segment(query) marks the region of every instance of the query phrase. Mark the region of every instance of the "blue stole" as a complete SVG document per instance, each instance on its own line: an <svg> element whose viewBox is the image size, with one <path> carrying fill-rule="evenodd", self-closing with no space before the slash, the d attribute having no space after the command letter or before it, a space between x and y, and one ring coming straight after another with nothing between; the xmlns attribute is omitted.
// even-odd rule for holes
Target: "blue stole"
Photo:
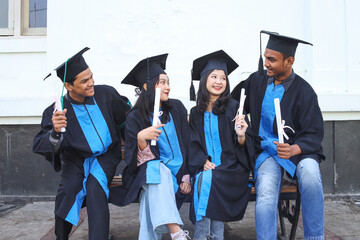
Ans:
<svg viewBox="0 0 360 240"><path fill-rule="evenodd" d="M183 163L183 158L180 147L176 130L173 118L170 112L170 121L166 123L164 127L160 129L162 131L160 135L156 144L158 145L160 153L160 159L152 160L147 163L146 176L146 184L159 184L161 181L159 167L161 161L165 166L169 168L172 174L174 190L175 194L178 190L179 186L177 183L176 175L181 167ZM153 119L150 117L151 123Z"/></svg>
<svg viewBox="0 0 360 240"><path fill-rule="evenodd" d="M84 169L84 174L83 187L80 192L76 195L76 199L65 220L76 226L79 220L81 207L86 194L86 184L89 174L93 175L99 183L104 191L108 199L109 193L107 178L105 173L97 160L97 156L105 153L112 142L111 136L106 122L94 98L94 104L84 104L82 105L72 104L75 114L89 146L93 154L91 157L86 158L83 165Z"/></svg>
<svg viewBox="0 0 360 240"><path fill-rule="evenodd" d="M273 131L273 126L275 115L274 99L279 97L280 103L285 90L282 84L274 85L274 81L267 86L267 87L263 101L262 106L261 112L261 116L259 130L259 136L263 139L261 142L261 147L263 151L256 160L254 178L255 180L258 174L258 169L263 162L268 158L272 156L283 168L293 176L295 172L296 166L292 162L287 159L283 159L279 157L277 153L276 146L273 142L278 141L278 137Z"/></svg>
<svg viewBox="0 0 360 240"><path fill-rule="evenodd" d="M204 116L204 130L206 146L207 152L210 157L212 162L217 166L221 165L221 156L222 150L218 126L218 116L211 112L205 111ZM206 215L206 211L208 203L211 186L212 178L212 170L207 170L197 174L194 187L194 206L196 218L196 222L200 220Z"/></svg>

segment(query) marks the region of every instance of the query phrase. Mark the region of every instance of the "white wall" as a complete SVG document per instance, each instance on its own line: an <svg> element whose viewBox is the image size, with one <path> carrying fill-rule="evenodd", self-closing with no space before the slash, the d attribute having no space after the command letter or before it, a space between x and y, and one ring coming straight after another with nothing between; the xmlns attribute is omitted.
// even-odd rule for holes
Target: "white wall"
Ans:
<svg viewBox="0 0 360 240"><path fill-rule="evenodd" d="M186 0L178 1L170 0L104 1L88 0L63 0L61 1L48 1L48 22L47 37L41 38L20 37L16 38L0 38L0 82L3 86L0 90L0 124L23 123L38 123L43 109L51 103L54 94L61 89L60 80L56 78L41 81L49 72L85 46L92 48L83 55L94 73L96 83L113 85L122 94L135 101L133 87L120 84L121 80L141 59L158 54L169 53L166 70L171 82L171 97L181 99L189 109L194 104L189 101L190 72L193 59L216 50L223 49L238 62L239 68L229 76L232 89L241 80L257 69L257 63L259 56L259 31L263 29L277 32L312 42L314 47L299 45L294 68L296 72L310 82L319 96L320 104L326 120L346 119L360 119L360 82L357 77L360 70L359 45L357 28L360 18L356 11L360 8L360 2L355 0L275 0L271 1L205 0L200 1ZM263 36L263 49L266 45L267 37Z"/></svg>

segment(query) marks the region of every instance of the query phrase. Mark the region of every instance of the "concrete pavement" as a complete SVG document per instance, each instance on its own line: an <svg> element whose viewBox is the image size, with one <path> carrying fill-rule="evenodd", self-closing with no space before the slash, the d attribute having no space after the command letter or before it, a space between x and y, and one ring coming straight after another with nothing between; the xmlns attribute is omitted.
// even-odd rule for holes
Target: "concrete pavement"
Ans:
<svg viewBox="0 0 360 240"><path fill-rule="evenodd" d="M23 240L48 239L52 238L52 229L54 225L54 216L53 212L54 206L54 201L24 203L11 201L6 203L0 203L0 239L19 239ZM360 239L360 199L356 200L325 200L325 235L326 239L343 239L349 240ZM138 215L139 203L134 203L126 207L120 208L110 204L111 221L110 226L110 233L113 240L133 240L137 239L139 226L138 219ZM225 224L225 240L256 239L255 229L254 208L254 202L250 202L243 220ZM83 240L87 239L88 224L85 210L84 212L84 219L70 237L71 240ZM180 212L184 223L184 229L190 230L190 236L192 236L193 230L193 226L188 219L189 204L187 202L182 208ZM296 239L303 239L303 230L301 220L297 229ZM169 240L170 236L164 236L162 240ZM291 225L287 223L287 233Z"/></svg>

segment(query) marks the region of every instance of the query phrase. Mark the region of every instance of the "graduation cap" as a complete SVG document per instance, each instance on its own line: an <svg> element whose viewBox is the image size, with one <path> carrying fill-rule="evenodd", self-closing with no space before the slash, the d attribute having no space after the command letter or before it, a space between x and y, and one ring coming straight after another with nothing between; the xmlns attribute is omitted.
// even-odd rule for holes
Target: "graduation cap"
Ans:
<svg viewBox="0 0 360 240"><path fill-rule="evenodd" d="M57 76L63 81L68 82L72 82L73 79L80 73L88 68L88 66L85 61L85 60L82 55L85 52L91 48L85 47L80 51L63 63L54 70L57 72ZM44 80L50 76L51 76L51 73L45 77Z"/></svg>
<svg viewBox="0 0 360 240"><path fill-rule="evenodd" d="M238 67L238 65L225 51L221 50L214 52L198 58L193 61L193 66L191 74L192 82L191 80L190 95L190 100L195 101L195 91L193 83L193 80L200 80L202 75L209 70L215 70L213 69L222 70L228 75Z"/></svg>
<svg viewBox="0 0 360 240"><path fill-rule="evenodd" d="M165 54L159 55L147 58L140 61L130 72L122 81L121 83L132 85L138 87L142 89L143 85L149 81L151 79L160 74L165 74L166 62L166 60L168 55L167 53Z"/></svg>
<svg viewBox="0 0 360 240"><path fill-rule="evenodd" d="M259 72L262 76L264 72L263 66L261 40L261 34L264 33L270 35L266 48L294 57L298 43L300 43L312 45L311 43L298 39L286 36L281 35L275 32L266 31L261 29L260 34L260 53L259 68Z"/></svg>

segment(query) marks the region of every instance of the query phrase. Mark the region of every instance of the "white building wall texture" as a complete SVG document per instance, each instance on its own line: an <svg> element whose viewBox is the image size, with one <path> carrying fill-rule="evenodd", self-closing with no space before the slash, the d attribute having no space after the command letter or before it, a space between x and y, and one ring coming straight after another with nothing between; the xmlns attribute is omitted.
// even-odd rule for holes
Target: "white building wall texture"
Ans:
<svg viewBox="0 0 360 240"><path fill-rule="evenodd" d="M358 26L360 22L360 0L275 0L271 1L263 0L254 1L226 0L221 1L211 0L151 0L117 1L105 0L101 1L91 0L48 0L48 17L47 36L39 37L16 36L12 37L0 37L0 124L39 124L43 109L52 103L55 94L60 94L61 81L55 77L42 81L44 77L56 67L85 46L92 48L84 56L92 70L97 84L108 84L113 86L122 94L127 96L134 104L134 87L120 84L121 81L138 62L146 57L169 52L166 71L171 81L171 97L181 99L189 110L195 104L189 101L190 73L193 59L216 50L223 49L235 59L240 66L230 76L231 88L257 69L259 54L259 32L263 29L313 42L314 46L299 45L294 66L295 71L309 82L318 94L321 108L326 120L360 120L360 112L360 46ZM15 0L15 26L20 18L20 11L16 11L20 7L19 0ZM267 37L263 35L263 50L266 45Z"/></svg>

